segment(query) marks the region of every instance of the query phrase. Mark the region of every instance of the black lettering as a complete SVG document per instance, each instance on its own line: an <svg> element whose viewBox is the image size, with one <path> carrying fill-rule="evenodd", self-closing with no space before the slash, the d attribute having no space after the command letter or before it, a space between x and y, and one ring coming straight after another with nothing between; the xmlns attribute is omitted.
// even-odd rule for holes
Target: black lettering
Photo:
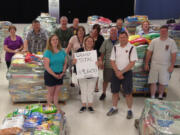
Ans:
<svg viewBox="0 0 180 135"><path fill-rule="evenodd" d="M92 74L97 72L97 69L93 68L91 69L82 69L82 73L86 75L87 74Z"/></svg>
<svg viewBox="0 0 180 135"><path fill-rule="evenodd" d="M78 58L79 57L87 57L91 55L91 53L89 52L83 53L79 52L81 53L76 53L76 57Z"/></svg>
<svg viewBox="0 0 180 135"><path fill-rule="evenodd" d="M80 63L91 62L92 60L92 58L84 57L86 58L80 58L78 59Z"/></svg>

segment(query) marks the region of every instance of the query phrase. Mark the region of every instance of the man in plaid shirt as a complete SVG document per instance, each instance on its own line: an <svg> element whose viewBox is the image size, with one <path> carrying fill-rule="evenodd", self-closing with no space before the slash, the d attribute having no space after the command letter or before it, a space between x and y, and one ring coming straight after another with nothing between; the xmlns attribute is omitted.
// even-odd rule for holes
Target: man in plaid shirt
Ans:
<svg viewBox="0 0 180 135"><path fill-rule="evenodd" d="M24 45L24 50L27 51L28 51L32 53L43 52L46 46L46 41L47 43L48 36L46 31L40 28L40 22L38 20L34 20L32 23L32 28L34 28L30 31L28 33L25 40Z"/></svg>

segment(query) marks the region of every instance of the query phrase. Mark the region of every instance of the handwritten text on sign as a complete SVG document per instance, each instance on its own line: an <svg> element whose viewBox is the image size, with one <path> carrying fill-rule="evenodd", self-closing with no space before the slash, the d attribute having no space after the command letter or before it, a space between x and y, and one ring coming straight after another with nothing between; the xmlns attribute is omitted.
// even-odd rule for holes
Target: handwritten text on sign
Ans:
<svg viewBox="0 0 180 135"><path fill-rule="evenodd" d="M94 51L88 51L75 53L75 59L77 59L76 67L77 71L77 78L80 79L85 78L98 77L98 68L96 64L97 59L97 55L96 50L92 50Z"/></svg>

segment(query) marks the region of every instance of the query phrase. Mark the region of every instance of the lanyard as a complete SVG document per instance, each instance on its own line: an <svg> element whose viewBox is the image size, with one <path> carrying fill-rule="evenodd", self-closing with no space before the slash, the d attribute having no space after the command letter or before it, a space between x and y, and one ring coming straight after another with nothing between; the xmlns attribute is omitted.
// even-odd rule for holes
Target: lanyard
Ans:
<svg viewBox="0 0 180 135"><path fill-rule="evenodd" d="M79 37L77 35L77 38L81 48L83 47L83 39L81 44ZM84 37L83 38L84 40Z"/></svg>

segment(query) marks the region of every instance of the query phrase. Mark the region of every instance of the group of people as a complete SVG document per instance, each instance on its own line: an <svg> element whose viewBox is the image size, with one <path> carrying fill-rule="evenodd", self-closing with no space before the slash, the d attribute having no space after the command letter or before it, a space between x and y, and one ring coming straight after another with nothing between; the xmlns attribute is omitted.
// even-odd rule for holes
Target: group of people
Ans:
<svg viewBox="0 0 180 135"><path fill-rule="evenodd" d="M118 112L119 91L123 89L123 92L125 96L128 109L127 112L127 119L131 119L133 116L132 108L133 100L132 94L133 90L133 78L132 69L136 61L138 61L136 47L130 44L128 40L129 35L127 30L123 26L123 19L117 19L116 25L110 29L110 37L106 41L100 33L101 29L100 24L94 24L89 34L86 34L86 30L83 26L79 26L79 19L74 17L73 24L70 28L67 27L68 19L65 15L60 18L60 27L48 38L47 34L40 26L40 22L35 19L32 23L32 30L28 32L24 42L21 38L15 34L16 30L16 26L10 26L9 28L10 36L5 39L4 44L4 48L6 52L6 58L5 56L7 67L9 68L11 63L11 59L14 54L20 51L28 51L32 53L44 52L43 57L45 70L44 75L45 84L48 90L47 101L48 105L53 103L63 112L58 105L58 94L62 84L63 84L63 77L68 67L70 67L70 72L73 66L76 73L76 66L77 61L74 57L74 53L96 50L97 54L97 62L95 63L99 69L103 69L103 89L99 100L105 100L106 96L106 90L109 82L111 82L112 102L112 107L107 113L108 117ZM173 71L176 58L177 47L174 40L168 37L168 27L163 25L160 29L160 37L153 40L149 45L145 61L145 65L144 69L149 72L149 76L148 83L150 84L151 98L155 98L156 87L157 83L159 87L159 99L163 99L163 95L165 87L170 79L170 75ZM93 91L98 92L98 78L86 78L82 79L78 79L78 83L81 91L81 97L82 105L79 112L84 112L87 108L89 112L94 112L93 103ZM141 35L146 34L151 32L148 21L142 22L142 28Z"/></svg>

